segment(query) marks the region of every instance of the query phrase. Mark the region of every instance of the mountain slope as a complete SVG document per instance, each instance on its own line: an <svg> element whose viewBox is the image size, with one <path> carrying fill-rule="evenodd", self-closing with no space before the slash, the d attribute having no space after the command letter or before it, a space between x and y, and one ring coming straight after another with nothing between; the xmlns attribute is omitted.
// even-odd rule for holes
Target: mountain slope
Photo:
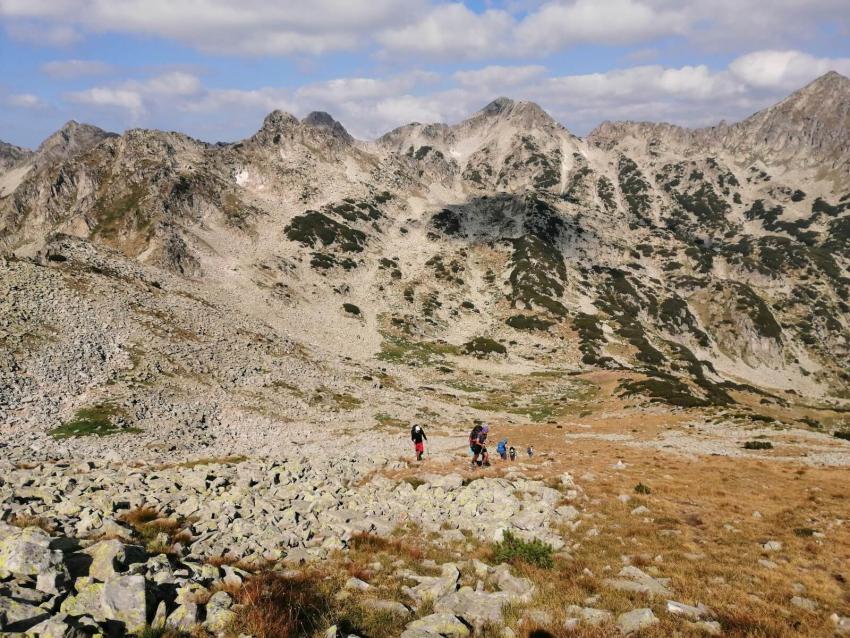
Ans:
<svg viewBox="0 0 850 638"><path fill-rule="evenodd" d="M109 296L112 331L102 362L89 362L88 382L51 399L51 409L67 410L83 394L114 396L152 407L167 390L169 405L189 405L204 388L218 388L205 413L210 420L229 410L246 411L245 391L262 414L315 419L330 396L343 396L358 377L405 394L425 385L458 384L479 365L493 374L555 366L577 374L602 368L620 376L619 394L682 406L729 406L747 395L768 402L783 402L795 393L838 401L850 388L846 362L850 357L850 188L835 170L843 161L847 80L828 76L740 124L692 131L665 125L606 124L585 140L574 137L536 105L499 98L460 124L409 124L373 142L356 141L327 113L314 113L301 120L279 111L269 114L256 134L236 144L210 145L177 133L135 130L117 136L76 125L53 137L22 164L31 167L12 191L0 197L0 233L17 277L47 278L72 300L77 289ZM47 335L46 320L25 359L12 356L7 369L35 369L25 382L51 384L40 361L67 360L89 323L72 322ZM316 404L279 401L279 393L297 395L302 373L336 389ZM118 372L141 348L154 372L141 387ZM280 368L226 355L283 343ZM10 371L7 414L22 410L27 391ZM483 410L452 394L469 416ZM26 408L35 423L51 410ZM164 331L146 318L168 316ZM31 316L48 316L35 298ZM244 331L227 329L237 319Z"/></svg>

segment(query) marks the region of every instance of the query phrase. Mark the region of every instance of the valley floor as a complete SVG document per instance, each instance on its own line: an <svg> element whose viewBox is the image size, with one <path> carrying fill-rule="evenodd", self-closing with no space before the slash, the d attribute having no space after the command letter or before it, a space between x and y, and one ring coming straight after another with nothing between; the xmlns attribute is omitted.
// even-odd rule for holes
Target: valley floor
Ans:
<svg viewBox="0 0 850 638"><path fill-rule="evenodd" d="M451 413L431 414L427 460L413 463L407 423L383 415L377 428L359 432L351 423L300 429L296 440L260 457L233 445L189 459L160 451L160 460L128 461L109 451L132 433L96 438L101 454L64 460L4 457L0 482L0 516L13 527L0 527L0 609L6 631L39 623L40 636L118 626L135 630L269 636L319 635L406 636L616 636L828 636L850 631L850 527L845 495L850 443L795 421L811 408L773 406L756 421L732 410L681 410L653 404L638 405L615 395L615 373L582 374L580 381L598 388L559 413L534 420L503 412L491 413L491 452L504 435L520 452L516 463L495 459L490 468L469 469L465 422ZM37 575L38 545L63 548L44 559L55 573L49 586ZM132 562L113 540L139 547L145 562ZM77 556L88 551L100 571L79 572ZM110 608L110 587L120 587L124 597ZM519 546L506 547L506 531L517 535ZM745 449L753 441L772 444L770 449ZM540 538L552 547L534 550L533 538ZM135 604L129 590L141 585ZM324 633L334 623L340 633Z"/></svg>

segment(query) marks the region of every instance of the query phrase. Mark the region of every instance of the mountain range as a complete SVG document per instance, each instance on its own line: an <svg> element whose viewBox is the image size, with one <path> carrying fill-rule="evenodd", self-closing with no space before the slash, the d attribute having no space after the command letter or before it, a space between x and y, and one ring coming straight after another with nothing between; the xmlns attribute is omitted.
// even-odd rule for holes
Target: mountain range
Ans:
<svg viewBox="0 0 850 638"><path fill-rule="evenodd" d="M366 387L376 392L361 409L408 401L423 385L434 391L431 409L442 400L479 415L488 408L466 399L457 377L557 366L572 375L600 369L617 373L619 395L684 407L730 406L750 397L770 404L806 397L839 405L850 393L850 80L832 71L773 106L737 123L697 129L645 122L605 122L583 139L573 135L536 104L500 97L461 123L407 124L371 141L356 140L330 115L316 111L302 120L278 110L268 115L255 135L239 142L210 144L176 132L134 129L119 135L71 121L32 151L0 142L0 243L6 311L0 329L0 420L43 431L87 404L118 405L127 424L167 423L176 428L238 414L271 419L311 419Z"/></svg>

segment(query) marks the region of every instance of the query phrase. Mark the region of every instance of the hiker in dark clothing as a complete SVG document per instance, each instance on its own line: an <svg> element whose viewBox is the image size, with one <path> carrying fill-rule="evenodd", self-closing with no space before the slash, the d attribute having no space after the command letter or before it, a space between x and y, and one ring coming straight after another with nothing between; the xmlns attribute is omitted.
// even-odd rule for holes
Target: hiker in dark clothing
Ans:
<svg viewBox="0 0 850 638"><path fill-rule="evenodd" d="M411 439L413 442L417 461L421 461L423 458L425 449L424 446L424 441L428 440L423 428L419 425L413 425L411 432Z"/></svg>
<svg viewBox="0 0 850 638"><path fill-rule="evenodd" d="M511 446L509 449L509 457L511 461L515 461L516 459L517 453L515 447Z"/></svg>
<svg viewBox="0 0 850 638"><path fill-rule="evenodd" d="M489 456L485 446L487 435L489 431L489 426L485 424L481 425L476 425L473 429L470 435L470 448L473 454L471 465L474 468L482 465L489 466Z"/></svg>

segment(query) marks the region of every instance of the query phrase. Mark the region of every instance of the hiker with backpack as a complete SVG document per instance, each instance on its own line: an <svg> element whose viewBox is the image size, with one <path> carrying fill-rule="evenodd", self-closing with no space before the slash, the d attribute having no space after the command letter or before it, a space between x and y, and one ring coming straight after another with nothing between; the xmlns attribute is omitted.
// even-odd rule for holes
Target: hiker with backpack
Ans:
<svg viewBox="0 0 850 638"><path fill-rule="evenodd" d="M497 448L497 452L502 460L507 460L507 448L508 438L506 437L499 441Z"/></svg>
<svg viewBox="0 0 850 638"><path fill-rule="evenodd" d="M423 428L417 424L412 427L411 434L411 439L414 445L414 448L417 461L422 461L423 459L425 449L424 446L424 442L428 439Z"/></svg>
<svg viewBox="0 0 850 638"><path fill-rule="evenodd" d="M482 466L489 466L489 456L485 445L489 429L487 424L476 425L470 434L469 443L473 455L470 467L474 468Z"/></svg>

